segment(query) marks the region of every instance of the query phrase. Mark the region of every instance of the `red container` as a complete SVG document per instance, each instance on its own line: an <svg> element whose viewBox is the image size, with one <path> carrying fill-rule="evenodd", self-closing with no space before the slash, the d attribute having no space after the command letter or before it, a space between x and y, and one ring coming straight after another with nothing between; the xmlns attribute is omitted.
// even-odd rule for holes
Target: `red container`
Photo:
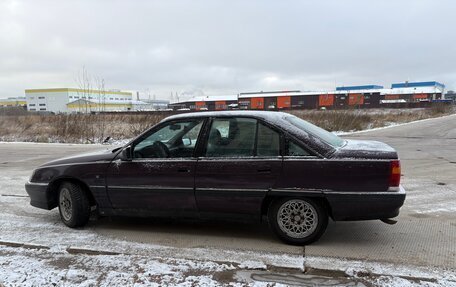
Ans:
<svg viewBox="0 0 456 287"><path fill-rule="evenodd" d="M350 93L349 95L349 99L348 103L350 106L359 105L363 105L364 103L364 98L363 94L357 93Z"/></svg>
<svg viewBox="0 0 456 287"><path fill-rule="evenodd" d="M227 106L225 101L216 101L215 104L215 110L226 110Z"/></svg>
<svg viewBox="0 0 456 287"><path fill-rule="evenodd" d="M251 98L251 109L257 109L264 110L264 99L263 97L259 97L257 98Z"/></svg>
<svg viewBox="0 0 456 287"><path fill-rule="evenodd" d="M334 95L332 94L324 94L319 96L319 106L322 107L332 107L334 104Z"/></svg>
<svg viewBox="0 0 456 287"><path fill-rule="evenodd" d="M290 108L291 106L291 97L289 96L281 96L277 98L277 107L280 109L286 108Z"/></svg>

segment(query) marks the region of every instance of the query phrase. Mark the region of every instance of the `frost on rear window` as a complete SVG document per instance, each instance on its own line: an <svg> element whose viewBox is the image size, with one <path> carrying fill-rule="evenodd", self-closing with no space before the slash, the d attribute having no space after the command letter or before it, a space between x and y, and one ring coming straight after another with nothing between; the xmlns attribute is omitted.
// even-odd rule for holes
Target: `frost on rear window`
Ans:
<svg viewBox="0 0 456 287"><path fill-rule="evenodd" d="M288 115L283 118L297 128L301 130L318 138L336 148L341 147L345 144L345 140L337 136L332 133L310 123L295 116Z"/></svg>

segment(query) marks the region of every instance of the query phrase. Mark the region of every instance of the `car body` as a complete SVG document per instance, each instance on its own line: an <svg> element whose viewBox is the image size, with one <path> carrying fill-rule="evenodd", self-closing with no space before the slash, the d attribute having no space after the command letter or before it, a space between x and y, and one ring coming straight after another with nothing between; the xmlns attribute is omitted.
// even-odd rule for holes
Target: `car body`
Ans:
<svg viewBox="0 0 456 287"><path fill-rule="evenodd" d="M202 112L176 115L166 118L121 148L60 159L43 164L34 171L26 187L33 206L50 210L58 206L64 223L71 227L81 226L87 223L93 205L101 216L113 215L183 217L258 221L267 216L272 229L284 241L293 244L308 244L318 239L324 232L329 217L336 221L343 220L385 220L397 216L405 198L405 191L400 185L400 162L395 150L382 142L345 140L290 114L278 112L238 111Z"/></svg>

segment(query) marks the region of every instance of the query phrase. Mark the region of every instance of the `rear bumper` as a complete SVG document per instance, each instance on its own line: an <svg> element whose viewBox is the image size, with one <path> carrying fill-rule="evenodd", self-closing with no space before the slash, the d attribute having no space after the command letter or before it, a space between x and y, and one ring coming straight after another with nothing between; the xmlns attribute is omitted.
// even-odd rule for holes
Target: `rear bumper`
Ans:
<svg viewBox="0 0 456 287"><path fill-rule="evenodd" d="M399 209L404 203L406 195L404 188L400 186L397 191L375 192L323 192L331 208L333 219L337 221L362 220L384 219L396 217L399 213Z"/></svg>
<svg viewBox="0 0 456 287"><path fill-rule="evenodd" d="M26 192L27 192L30 198L30 204L35 207L50 210L56 207L57 205L56 199L53 197L51 195L48 188L48 183L35 183L27 182L25 185Z"/></svg>

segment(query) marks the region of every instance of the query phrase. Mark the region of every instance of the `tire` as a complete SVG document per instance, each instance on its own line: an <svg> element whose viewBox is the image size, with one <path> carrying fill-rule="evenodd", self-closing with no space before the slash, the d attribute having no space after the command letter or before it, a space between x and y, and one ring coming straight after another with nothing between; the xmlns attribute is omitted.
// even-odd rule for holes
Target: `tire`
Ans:
<svg viewBox="0 0 456 287"><path fill-rule="evenodd" d="M282 198L274 201L268 209L268 217L269 223L274 233L283 241L288 244L297 245L305 245L310 244L316 241L322 236L326 229L328 222L328 214L323 205L312 199L306 198Z"/></svg>
<svg viewBox="0 0 456 287"><path fill-rule="evenodd" d="M89 200L86 193L79 185L69 182L64 182L59 186L58 203L59 211L61 219L66 226L73 228L83 226L89 221L90 213L90 205Z"/></svg>

